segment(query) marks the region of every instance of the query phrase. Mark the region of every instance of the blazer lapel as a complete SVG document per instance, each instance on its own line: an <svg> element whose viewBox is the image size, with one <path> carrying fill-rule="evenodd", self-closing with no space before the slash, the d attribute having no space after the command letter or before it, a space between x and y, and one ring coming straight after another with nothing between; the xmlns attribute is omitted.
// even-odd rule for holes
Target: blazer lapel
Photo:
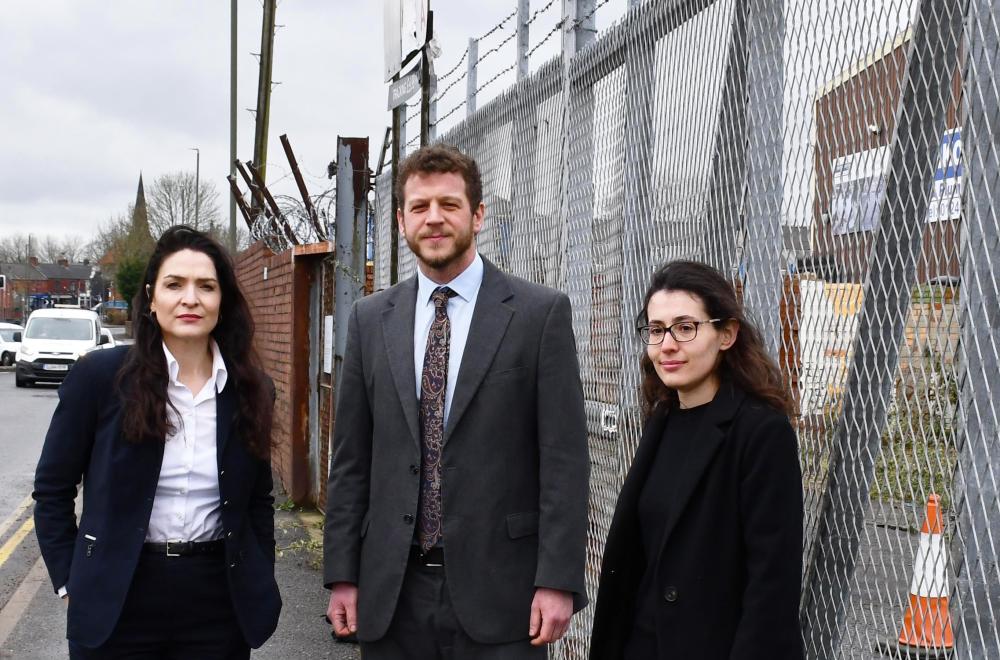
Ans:
<svg viewBox="0 0 1000 660"><path fill-rule="evenodd" d="M235 384L231 377L221 392L217 392L216 401L217 414L216 421L217 431L216 432L217 462L221 470L222 461L226 444L230 437L236 410L236 399Z"/></svg>
<svg viewBox="0 0 1000 660"><path fill-rule="evenodd" d="M493 361L514 312L513 308L504 303L514 295L505 275L484 257L484 270L483 281L478 295L451 405L448 422L444 437L445 444L470 403Z"/></svg>
<svg viewBox="0 0 1000 660"><path fill-rule="evenodd" d="M706 412L706 416L702 423L702 432L698 438L693 439L684 462L684 468L679 476L674 493L675 504L672 514L665 527L658 554L662 553L664 547L701 478L724 441L726 433L726 427L735 414L744 397L743 393L728 381L724 381Z"/></svg>
<svg viewBox="0 0 1000 660"><path fill-rule="evenodd" d="M416 379L414 363L414 346L413 341L417 284L417 278L414 276L399 285L395 296L388 302L389 306L382 312L382 332L386 353L389 359L389 365L406 422L415 443L420 447L420 435L418 421L418 402L416 394Z"/></svg>

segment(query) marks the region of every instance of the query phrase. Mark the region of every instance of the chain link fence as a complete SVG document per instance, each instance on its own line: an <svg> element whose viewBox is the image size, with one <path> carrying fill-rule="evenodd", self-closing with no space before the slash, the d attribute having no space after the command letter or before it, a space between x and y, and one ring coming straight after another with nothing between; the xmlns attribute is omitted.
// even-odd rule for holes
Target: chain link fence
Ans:
<svg viewBox="0 0 1000 660"><path fill-rule="evenodd" d="M1000 535L998 402L991 383L997 378L1000 323L1000 216L993 199L1000 195L1000 93L994 74L1000 72L1000 12L990 0L647 0L631 8L576 55L558 54L437 136L477 158L483 173L487 218L479 251L508 272L564 290L571 298L586 401L592 469L587 581L592 599L613 507L642 430L638 398L640 345L632 324L652 270L672 258L698 258L733 276L795 395L806 513L801 621L809 658L876 658L880 646L898 639L913 598L946 596L956 658L1000 659ZM376 180L375 289L391 285L391 181L387 171ZM590 608L578 615L555 657L587 657ZM592 33L603 3L575 2L590 14L551 17L559 33ZM930 495L940 497L944 534L920 542ZM398 279L414 274L414 257L400 241ZM934 637L928 644L942 651L948 640Z"/></svg>

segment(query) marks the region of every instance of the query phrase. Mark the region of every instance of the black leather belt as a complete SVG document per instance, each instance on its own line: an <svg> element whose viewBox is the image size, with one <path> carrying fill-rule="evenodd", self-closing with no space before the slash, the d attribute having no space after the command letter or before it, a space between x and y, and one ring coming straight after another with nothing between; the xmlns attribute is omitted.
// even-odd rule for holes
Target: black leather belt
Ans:
<svg viewBox="0 0 1000 660"><path fill-rule="evenodd" d="M444 547L434 547L425 553L423 553L418 545L411 545L410 556L410 560L427 567L444 567Z"/></svg>
<svg viewBox="0 0 1000 660"><path fill-rule="evenodd" d="M179 557L203 555L224 555L225 542L222 538L214 541L202 542L185 542L179 541L157 542L148 542L143 544L143 553L163 555L169 557Z"/></svg>

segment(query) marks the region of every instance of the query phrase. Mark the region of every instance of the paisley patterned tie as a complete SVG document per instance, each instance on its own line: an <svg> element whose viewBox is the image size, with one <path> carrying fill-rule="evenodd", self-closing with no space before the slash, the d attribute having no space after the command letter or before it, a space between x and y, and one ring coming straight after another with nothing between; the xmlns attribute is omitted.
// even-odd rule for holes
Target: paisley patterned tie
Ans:
<svg viewBox="0 0 1000 660"><path fill-rule="evenodd" d="M450 324L447 314L447 300L457 294L449 288L440 286L431 295L435 308L435 316L428 335L421 381L420 415L422 447L420 509L419 514L419 541L422 551L426 552L440 541L442 534L441 471L441 457L443 441L450 339Z"/></svg>

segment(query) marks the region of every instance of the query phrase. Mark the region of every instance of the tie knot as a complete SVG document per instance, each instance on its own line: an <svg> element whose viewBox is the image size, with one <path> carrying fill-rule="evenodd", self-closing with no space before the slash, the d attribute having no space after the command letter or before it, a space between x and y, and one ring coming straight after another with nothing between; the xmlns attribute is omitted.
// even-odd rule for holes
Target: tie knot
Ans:
<svg viewBox="0 0 1000 660"><path fill-rule="evenodd" d="M448 287L440 287L433 290L431 298L436 308L440 309L447 305L447 301L452 297L456 295L456 293Z"/></svg>

